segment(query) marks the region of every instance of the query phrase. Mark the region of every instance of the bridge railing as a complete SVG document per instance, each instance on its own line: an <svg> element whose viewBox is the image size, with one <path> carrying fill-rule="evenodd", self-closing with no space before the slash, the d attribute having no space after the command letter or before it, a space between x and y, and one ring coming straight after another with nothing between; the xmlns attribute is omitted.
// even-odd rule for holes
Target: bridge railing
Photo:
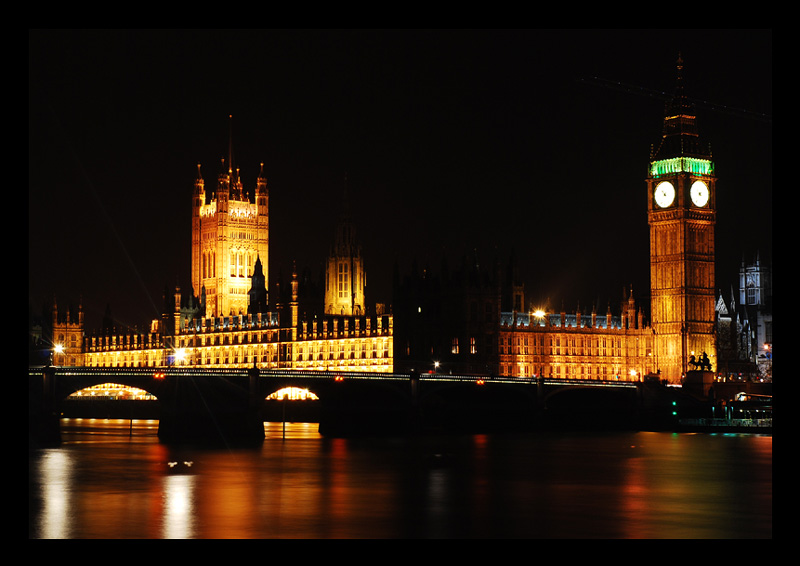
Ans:
<svg viewBox="0 0 800 566"><path fill-rule="evenodd" d="M61 366L36 366L29 368L29 376L40 375L46 369L51 369L58 375L107 376L111 379L116 375L133 375L150 376L157 373L167 376L196 376L247 377L251 375L252 368L205 368L173 366L155 367L125 367L109 368ZM421 381L435 381L518 384L569 385L595 387L637 388L639 381L602 380L510 377L499 376L460 375L433 373L412 374ZM338 379L379 380L394 381L411 379L412 373L343 372L320 370L259 369L259 376L268 379L272 377L299 377L315 379Z"/></svg>

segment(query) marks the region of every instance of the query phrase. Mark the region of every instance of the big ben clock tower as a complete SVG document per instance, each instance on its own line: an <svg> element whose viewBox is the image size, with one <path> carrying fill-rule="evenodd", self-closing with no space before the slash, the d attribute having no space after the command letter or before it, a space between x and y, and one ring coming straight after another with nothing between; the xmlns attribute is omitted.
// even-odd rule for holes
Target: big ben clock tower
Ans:
<svg viewBox="0 0 800 566"><path fill-rule="evenodd" d="M699 138L694 107L684 96L682 80L683 61L679 58L677 64L678 74L676 91L671 101L667 103L661 140L652 153L647 180L651 284L651 319L656 338L656 361L663 379L678 383L689 368L688 363L692 356L698 361L706 355L712 367L716 370L715 309L715 247L714 232L716 217L715 202L716 198L714 166L710 150Z"/></svg>

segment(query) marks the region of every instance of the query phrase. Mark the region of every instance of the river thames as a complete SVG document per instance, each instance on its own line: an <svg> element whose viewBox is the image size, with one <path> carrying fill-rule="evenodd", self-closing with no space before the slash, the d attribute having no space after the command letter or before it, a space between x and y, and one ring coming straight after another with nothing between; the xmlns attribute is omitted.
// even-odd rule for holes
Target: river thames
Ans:
<svg viewBox="0 0 800 566"><path fill-rule="evenodd" d="M295 539L492 538L715 539L772 538L772 435L645 432L540 432L342 439L320 437L314 423L265 423L266 439L256 448L166 446L157 439L157 420L63 419L61 446L29 449L29 539Z"/></svg>

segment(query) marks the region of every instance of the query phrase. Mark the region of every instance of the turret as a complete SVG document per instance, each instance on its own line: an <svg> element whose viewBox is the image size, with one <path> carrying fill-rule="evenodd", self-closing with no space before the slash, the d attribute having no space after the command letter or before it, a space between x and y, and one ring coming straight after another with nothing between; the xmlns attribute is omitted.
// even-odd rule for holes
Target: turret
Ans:
<svg viewBox="0 0 800 566"><path fill-rule="evenodd" d="M253 273L251 277L251 286L249 294L248 314L266 313L268 309L268 291L266 287L266 279L263 272L263 268L260 256L257 258Z"/></svg>
<svg viewBox="0 0 800 566"><path fill-rule="evenodd" d="M325 299L325 314L334 314L355 315L362 311L365 305L365 293L366 279L362 254L355 235L355 226L351 219L348 198L345 191L343 212L337 225L335 241L331 248L327 265Z"/></svg>
<svg viewBox="0 0 800 566"><path fill-rule="evenodd" d="M291 315L292 340L297 340L297 328L299 317L298 289L299 285L297 274L296 264L294 264L293 269L291 287L291 294L292 296L290 305Z"/></svg>

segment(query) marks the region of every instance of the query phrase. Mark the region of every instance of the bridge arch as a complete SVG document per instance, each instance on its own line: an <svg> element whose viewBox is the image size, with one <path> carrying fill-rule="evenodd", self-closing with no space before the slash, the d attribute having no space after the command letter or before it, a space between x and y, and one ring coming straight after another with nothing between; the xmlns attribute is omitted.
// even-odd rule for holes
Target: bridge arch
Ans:
<svg viewBox="0 0 800 566"><path fill-rule="evenodd" d="M287 386L268 394L265 398L265 400L282 400L285 398L291 401L303 401L307 400L312 401L319 401L319 396L309 389L292 386Z"/></svg>
<svg viewBox="0 0 800 566"><path fill-rule="evenodd" d="M143 390L157 399L163 394L163 373L156 371L135 374L121 373L113 375L75 372L71 379L58 379L56 393L56 400L63 401L78 391L108 383L112 383Z"/></svg>
<svg viewBox="0 0 800 566"><path fill-rule="evenodd" d="M67 395L66 400L100 398L114 400L158 400L154 394L136 386L127 385L116 382L107 382L82 388Z"/></svg>

